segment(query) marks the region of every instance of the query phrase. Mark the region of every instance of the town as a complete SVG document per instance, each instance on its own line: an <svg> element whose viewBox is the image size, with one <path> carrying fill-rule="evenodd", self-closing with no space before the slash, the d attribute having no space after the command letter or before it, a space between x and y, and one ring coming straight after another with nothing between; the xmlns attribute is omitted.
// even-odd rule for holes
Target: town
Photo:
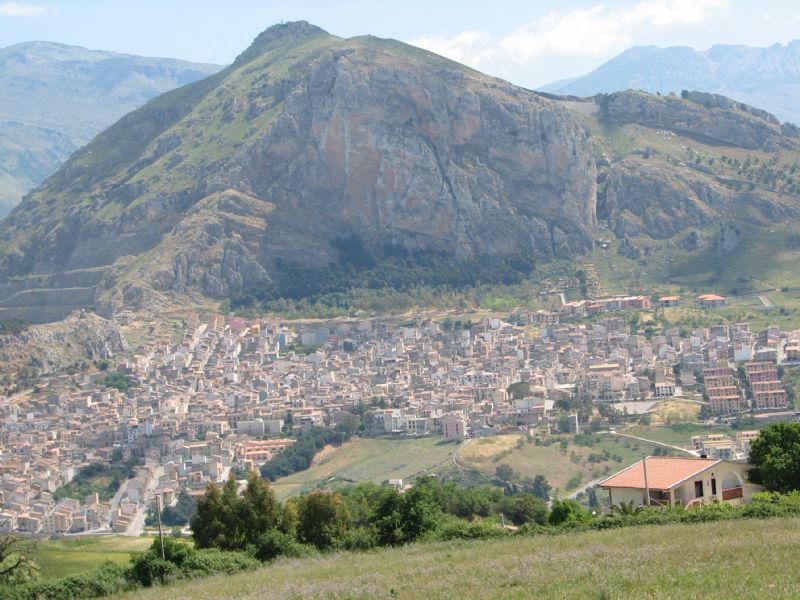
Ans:
<svg viewBox="0 0 800 600"><path fill-rule="evenodd" d="M441 436L445 439L461 439L513 431L547 432L566 425L571 432L608 430L623 417L644 418L662 402L678 400L699 406L704 419L795 420L792 398L782 383L783 366L800 360L800 331L751 330L747 323L699 328L685 333L673 328L648 336L615 310L650 308L646 297L623 297L609 300L566 304L559 312L515 310L505 318L423 320L398 324L379 319L300 325L216 314L189 314L181 343L164 340L136 349L132 356L95 373L61 374L42 378L35 393L0 400L0 529L45 535L85 532L141 533L149 508L174 505L182 491L201 495L207 485L259 467L315 427L334 427L358 413L366 436ZM687 453L718 459L745 459L758 428L731 437L704 434L686 440ZM89 465L128 464L128 473L113 480L106 496L68 497L58 491ZM594 311L606 313L590 321L574 314L583 308ZM590 406L589 411L575 409L576 403Z"/></svg>

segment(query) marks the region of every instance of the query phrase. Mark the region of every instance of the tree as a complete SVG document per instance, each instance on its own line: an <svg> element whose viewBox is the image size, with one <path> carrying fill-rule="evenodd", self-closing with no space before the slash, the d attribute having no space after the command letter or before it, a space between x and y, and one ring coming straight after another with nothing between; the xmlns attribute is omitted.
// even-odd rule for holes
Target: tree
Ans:
<svg viewBox="0 0 800 600"><path fill-rule="evenodd" d="M512 399L522 399L529 395L530 395L530 384L526 382L517 382L510 385L507 390Z"/></svg>
<svg viewBox="0 0 800 600"><path fill-rule="evenodd" d="M223 532L223 536L218 547L224 550L236 550L244 548L244 533L240 517L238 493L238 483L233 473L230 473L230 476L222 488L221 496L222 502L222 510L221 519L224 527Z"/></svg>
<svg viewBox="0 0 800 600"><path fill-rule="evenodd" d="M588 493L587 491L589 506L592 508L597 508L601 505L597 496L597 490L596 486L594 486L589 488Z"/></svg>
<svg viewBox="0 0 800 600"><path fill-rule="evenodd" d="M513 469L509 465L505 464L501 464L496 467L495 473L497 477L502 481L510 481L515 478L515 473Z"/></svg>
<svg viewBox="0 0 800 600"><path fill-rule="evenodd" d="M361 421L359 417L353 414L345 414L340 421L335 427L335 431L343 433L348 438L352 437L359 429L361 424Z"/></svg>
<svg viewBox="0 0 800 600"><path fill-rule="evenodd" d="M280 506L271 487L267 481L260 477L256 471L251 471L247 480L247 485L242 495L238 500L238 516L239 525L243 534L245 544L253 544L266 532L276 526L280 509Z"/></svg>
<svg viewBox="0 0 800 600"><path fill-rule="evenodd" d="M433 486L427 478L423 478L412 488L403 494L399 494L396 490L389 488L383 490L376 503L373 514L373 522L376 528L378 540L381 545L396 545L416 541L430 531L436 528L440 521L442 512L434 497Z"/></svg>
<svg viewBox="0 0 800 600"><path fill-rule="evenodd" d="M539 474L533 478L529 491L536 497L545 501L549 501L550 498L551 486L543 475Z"/></svg>
<svg viewBox="0 0 800 600"><path fill-rule="evenodd" d="M350 527L350 514L340 494L328 492L315 491L302 497L298 504L298 514L297 537L300 542L314 545L320 549L328 549L336 546Z"/></svg>
<svg viewBox="0 0 800 600"><path fill-rule="evenodd" d="M196 500L184 490L179 494L177 503L174 507L170 506L165 507L162 511L161 517L163 525L172 526L179 526L186 525L190 521L196 510Z"/></svg>
<svg viewBox="0 0 800 600"><path fill-rule="evenodd" d="M280 507L269 484L254 472L249 475L247 485L241 497L238 496L238 483L232 474L221 489L213 483L209 485L205 494L197 503L197 510L191 522L196 548L218 548L222 550L245 550L248 545L255 544L261 536L277 524Z"/></svg>
<svg viewBox="0 0 800 600"><path fill-rule="evenodd" d="M551 525L557 525L573 523L582 523L590 520L590 516L576 500L570 499L563 499L565 500L554 499L548 522Z"/></svg>
<svg viewBox="0 0 800 600"><path fill-rule="evenodd" d="M748 475L751 481L765 486L768 490L784 493L800 489L800 423L777 422L762 430L760 436L751 442L750 462L755 466Z"/></svg>
<svg viewBox="0 0 800 600"><path fill-rule="evenodd" d="M518 526L532 522L542 525L547 522L547 506L542 500L530 494L524 493L519 493L512 496L504 497L500 505L501 512L514 524Z"/></svg>
<svg viewBox="0 0 800 600"><path fill-rule="evenodd" d="M611 513L623 516L630 516L638 514L644 510L643 506L635 507L634 505L634 501L630 500L629 502L621 501L615 505L611 505L610 508Z"/></svg>
<svg viewBox="0 0 800 600"><path fill-rule="evenodd" d="M224 508L221 491L215 483L210 483L205 494L198 500L196 512L191 521L191 526L196 547L201 548L221 547L225 534L225 525L222 519Z"/></svg>
<svg viewBox="0 0 800 600"><path fill-rule="evenodd" d="M36 542L13 535L0 535L0 584L11 584L23 582L36 576L39 570L33 559L36 548Z"/></svg>
<svg viewBox="0 0 800 600"><path fill-rule="evenodd" d="M405 492L401 497L401 516L403 520L404 537L407 542L418 540L428 532L436 528L441 518L441 509L435 501L432 488L435 482L432 478L422 478L412 489Z"/></svg>
<svg viewBox="0 0 800 600"><path fill-rule="evenodd" d="M299 513L298 508L299 498L291 498L284 503L280 527L281 531L289 535L293 538L296 537L298 524L299 524Z"/></svg>

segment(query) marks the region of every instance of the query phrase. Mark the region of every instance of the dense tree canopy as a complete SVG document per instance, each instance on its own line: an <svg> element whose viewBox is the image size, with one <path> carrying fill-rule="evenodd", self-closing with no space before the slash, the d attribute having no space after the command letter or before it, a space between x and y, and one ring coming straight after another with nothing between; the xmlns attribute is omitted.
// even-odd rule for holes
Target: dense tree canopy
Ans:
<svg viewBox="0 0 800 600"><path fill-rule="evenodd" d="M276 525L280 507L268 482L261 478L256 472L252 472L248 478L246 488L240 497L237 493L238 484L233 474L221 489L214 484L210 484L205 495L197 503L197 508L191 524L196 546L200 548L218 548L224 550L242 550L257 542L261 536Z"/></svg>
<svg viewBox="0 0 800 600"><path fill-rule="evenodd" d="M335 546L350 527L351 519L347 506L343 501L341 495L328 492L316 491L302 497L298 504L298 516L297 537L300 542L312 545L320 549L327 549Z"/></svg>
<svg viewBox="0 0 800 600"><path fill-rule="evenodd" d="M793 490L800 490L800 423L777 422L762 430L760 436L751 443L750 461L754 466L749 475L751 481L765 486L771 491L786 493Z"/></svg>

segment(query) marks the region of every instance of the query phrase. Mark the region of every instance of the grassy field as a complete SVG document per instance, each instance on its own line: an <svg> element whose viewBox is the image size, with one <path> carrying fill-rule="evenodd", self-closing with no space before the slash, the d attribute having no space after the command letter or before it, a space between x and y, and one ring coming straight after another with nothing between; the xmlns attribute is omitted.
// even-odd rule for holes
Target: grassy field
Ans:
<svg viewBox="0 0 800 600"><path fill-rule="evenodd" d="M800 405L800 367L791 367L785 369L785 374L783 379L787 392L794 395L794 406L796 411Z"/></svg>
<svg viewBox="0 0 800 600"><path fill-rule="evenodd" d="M168 588L158 588L125 594L121 598L146 600L165 598L200 600L225 597L246 600L261 598L488 598L521 599L532 597L554 599L708 599L797 598L800 593L800 555L795 551L800 543L800 519L762 521L736 521L658 526L489 541L441 543L380 550L366 554L341 553L299 560L284 559L252 573L181 582Z"/></svg>
<svg viewBox="0 0 800 600"><path fill-rule="evenodd" d="M651 415L651 422L659 424L669 424L689 422L697 419L700 412L701 406L695 402L689 402L677 400L660 401L655 411Z"/></svg>
<svg viewBox="0 0 800 600"><path fill-rule="evenodd" d="M458 455L459 463L466 467L472 467L482 471L493 473L499 464L508 464L522 478L543 475L555 489L570 491L592 480L607 474L611 474L641 459L642 453L653 454L654 446L604 435L592 436L595 442L592 446L577 445L573 435L553 436L550 446L529 444L522 435L506 435L477 439L462 448ZM588 459L591 454L602 455L605 451L613 458L592 463ZM567 441L566 449L562 450L561 441Z"/></svg>
<svg viewBox="0 0 800 600"><path fill-rule="evenodd" d="M39 543L36 558L44 578L50 579L73 575L96 566L107 560L117 563L128 563L131 553L145 550L152 542L152 538L144 537L100 536L43 541Z"/></svg>
<svg viewBox="0 0 800 600"><path fill-rule="evenodd" d="M668 426L636 426L626 429L624 433L668 444L680 446L684 446L689 444L693 435L720 433L735 436L736 431L730 427L722 424L717 424L709 426L688 423Z"/></svg>
<svg viewBox="0 0 800 600"><path fill-rule="evenodd" d="M325 459L306 470L280 479L273 483L273 488L280 500L320 487L329 489L352 483L369 481L380 483L391 478L405 478L449 461L458 444L444 441L441 436L406 439L374 438L359 438L348 442L333 452Z"/></svg>

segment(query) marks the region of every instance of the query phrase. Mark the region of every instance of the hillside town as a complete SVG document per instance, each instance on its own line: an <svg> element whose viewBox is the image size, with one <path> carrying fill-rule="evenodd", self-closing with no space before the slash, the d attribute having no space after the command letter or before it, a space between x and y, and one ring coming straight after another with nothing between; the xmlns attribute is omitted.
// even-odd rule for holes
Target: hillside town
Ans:
<svg viewBox="0 0 800 600"><path fill-rule="evenodd" d="M561 323L562 313L516 310L505 319L417 321L400 325L374 320L295 326L258 319L190 314L182 341L160 340L101 372L43 377L34 393L0 401L0 529L44 535L110 531L138 536L151 505L174 505L180 492L202 493L208 483L225 481L232 469L239 473L259 467L314 427L334 427L353 414L363 422L363 435L423 436L437 434L453 440L524 429L547 433L552 428L606 430L623 417L644 418L664 401L678 399L700 404L706 418L795 419L791 399L781 380L782 365L800 359L800 331L751 330L747 323L700 328L688 332L670 328L655 335L631 328L631 321L620 315ZM55 497L88 464L129 464L131 471L110 497ZM699 456L723 459L745 458L756 432L743 431L734 438L710 435L686 439L687 450ZM110 374L131 384L120 389L107 385Z"/></svg>

